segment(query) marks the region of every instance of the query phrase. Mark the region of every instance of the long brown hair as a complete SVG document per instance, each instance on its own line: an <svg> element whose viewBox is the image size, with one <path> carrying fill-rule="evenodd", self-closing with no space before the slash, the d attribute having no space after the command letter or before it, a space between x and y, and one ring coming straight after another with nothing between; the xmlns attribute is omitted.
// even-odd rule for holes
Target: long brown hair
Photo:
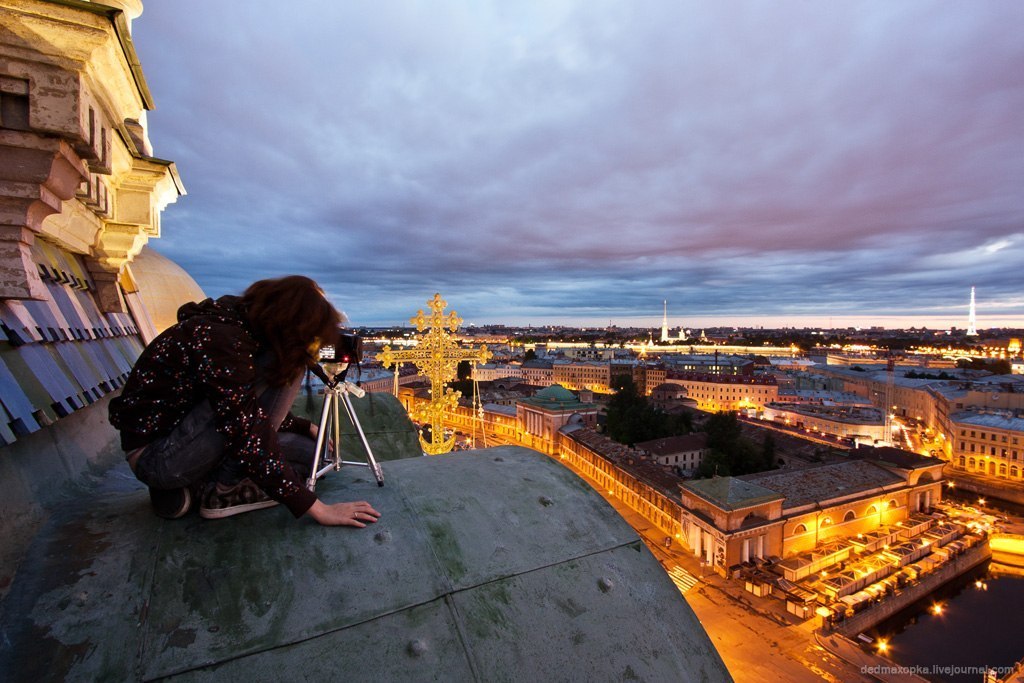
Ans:
<svg viewBox="0 0 1024 683"><path fill-rule="evenodd" d="M242 297L249 321L258 337L269 345L275 356L275 361L269 369L268 381L271 385L280 386L294 379L313 358L310 347L317 340L333 340L344 317L327 299L317 283L306 276L292 275L280 278L261 280L254 283L247 288Z"/></svg>

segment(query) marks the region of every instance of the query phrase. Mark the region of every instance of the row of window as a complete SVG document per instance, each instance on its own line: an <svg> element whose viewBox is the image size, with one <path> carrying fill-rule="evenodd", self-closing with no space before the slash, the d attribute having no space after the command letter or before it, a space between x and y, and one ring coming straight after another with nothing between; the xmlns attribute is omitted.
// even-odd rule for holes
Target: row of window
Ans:
<svg viewBox="0 0 1024 683"><path fill-rule="evenodd" d="M1004 458L1008 457L1013 460L1019 460L1019 452L1015 449L1000 448L997 454L997 447L993 446L988 446L989 452L988 454L992 456L999 456ZM986 445L979 445L972 443L968 444L962 440L960 443L960 451L967 452L985 454L986 449Z"/></svg>
<svg viewBox="0 0 1024 683"><path fill-rule="evenodd" d="M801 523L794 528L793 535L797 535L807 533L808 529L806 524ZM852 521L856 519L856 513L852 510L848 510L845 514L842 521L844 523ZM829 516L820 519L819 528L824 528L833 524L833 519ZM875 504L866 509L865 518L878 514L878 508ZM898 502L894 499L889 501L888 505L886 509L894 509L898 507Z"/></svg>
<svg viewBox="0 0 1024 683"><path fill-rule="evenodd" d="M970 430L969 434L971 438L978 438L982 440L1001 441L1003 444L1008 442L1008 436L1004 434L977 432L977 430ZM1009 441L1014 445L1018 445L1019 441L1019 437L1014 436ZM960 436L967 436L968 429L960 429Z"/></svg>
<svg viewBox="0 0 1024 683"><path fill-rule="evenodd" d="M959 466L968 470L994 476L1002 476L1016 479L1021 477L1022 470L1016 465L1009 466L1005 463L997 463L980 459L971 458L961 455L958 460Z"/></svg>

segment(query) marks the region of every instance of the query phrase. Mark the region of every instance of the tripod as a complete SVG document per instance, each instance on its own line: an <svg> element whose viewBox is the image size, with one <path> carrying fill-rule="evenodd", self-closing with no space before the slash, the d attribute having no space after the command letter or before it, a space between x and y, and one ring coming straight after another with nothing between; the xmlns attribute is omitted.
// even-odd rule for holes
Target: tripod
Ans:
<svg viewBox="0 0 1024 683"><path fill-rule="evenodd" d="M370 467L379 487L384 485L383 473L380 466L375 459L370 446L351 402L351 394L361 399L366 392L356 385L344 379L349 367L347 363L339 364L341 370L331 378L320 364L312 363L309 369L325 383L324 400L320 418L314 457L307 485L310 491L315 490L316 481L332 469L338 471L343 464ZM356 429L365 450L367 458L365 462L357 461L345 461L341 459L340 448L341 427L339 417L339 402ZM331 453L330 445L333 438L335 452Z"/></svg>

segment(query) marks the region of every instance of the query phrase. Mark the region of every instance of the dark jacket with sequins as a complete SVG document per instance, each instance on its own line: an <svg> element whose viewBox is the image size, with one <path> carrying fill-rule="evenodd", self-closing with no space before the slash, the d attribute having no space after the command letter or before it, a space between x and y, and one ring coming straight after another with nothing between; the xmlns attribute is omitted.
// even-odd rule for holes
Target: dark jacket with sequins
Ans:
<svg viewBox="0 0 1024 683"><path fill-rule="evenodd" d="M256 378L255 359L261 349L247 321L240 298L226 296L219 299L187 304L178 311L178 323L167 329L149 344L138 359L121 394L110 403L110 421L120 431L122 448L128 451L144 446L170 432L194 406L208 398L214 410L218 430L226 437L225 456L238 462L250 478L272 498L284 504L298 518L317 500L280 455L277 436L259 405L253 388ZM309 433L310 422L288 414L281 427L282 431Z"/></svg>

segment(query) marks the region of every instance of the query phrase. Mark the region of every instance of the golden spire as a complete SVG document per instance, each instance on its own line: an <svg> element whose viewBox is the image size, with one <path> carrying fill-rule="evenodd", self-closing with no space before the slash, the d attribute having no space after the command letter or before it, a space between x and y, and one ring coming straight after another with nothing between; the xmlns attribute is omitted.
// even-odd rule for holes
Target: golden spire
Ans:
<svg viewBox="0 0 1024 683"><path fill-rule="evenodd" d="M445 440L444 429L444 415L456 407L461 393L444 385L456 377L458 362L465 360L485 363L492 355L483 344L477 349L464 349L451 337L463 320L453 311L446 316L443 312L447 304L437 292L431 300L427 302L432 312L428 318L421 309L409 320L420 333L429 328L427 333L418 335L416 348L396 352L386 345L378 356L384 368L410 361L431 381L431 399L425 407L414 407L412 417L417 420L431 424L431 440L428 444L420 434L420 442L424 452L433 455L446 453L452 450L455 440L453 436Z"/></svg>

